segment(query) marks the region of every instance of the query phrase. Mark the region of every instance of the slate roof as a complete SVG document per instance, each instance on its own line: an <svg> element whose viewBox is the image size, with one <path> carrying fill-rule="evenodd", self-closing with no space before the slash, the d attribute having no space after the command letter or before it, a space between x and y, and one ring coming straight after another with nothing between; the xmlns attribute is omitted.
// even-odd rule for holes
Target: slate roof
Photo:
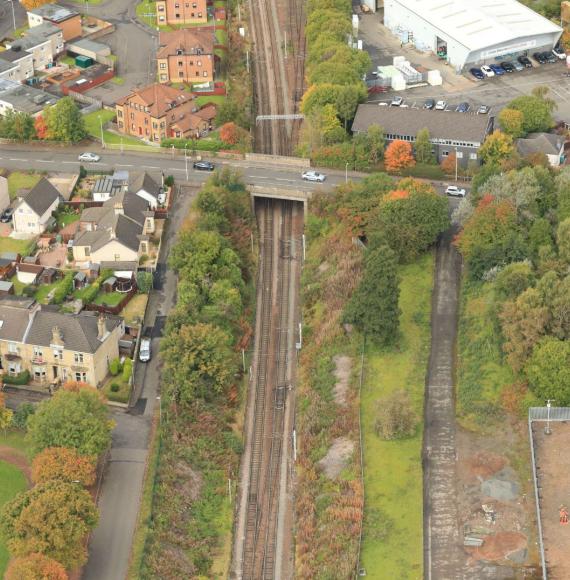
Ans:
<svg viewBox="0 0 570 580"><path fill-rule="evenodd" d="M543 153L547 155L559 155L564 145L565 140L563 136L550 133L529 133L526 138L517 139L516 143L519 153L523 156L535 153Z"/></svg>
<svg viewBox="0 0 570 580"><path fill-rule="evenodd" d="M33 299L22 299L18 297L3 297L0 301L0 321L2 322L0 326L0 339L3 340L18 342L23 342L30 318L31 312L31 307L34 303Z"/></svg>
<svg viewBox="0 0 570 580"><path fill-rule="evenodd" d="M147 192L155 197L157 197L161 190L161 186L146 172L141 172L134 175L129 179L129 190L134 193L136 193L143 189Z"/></svg>
<svg viewBox="0 0 570 580"><path fill-rule="evenodd" d="M14 50L13 48L7 49L9 50L0 51L0 59L6 61L11 62L15 62L24 58L33 58L31 53L21 50Z"/></svg>
<svg viewBox="0 0 570 580"><path fill-rule="evenodd" d="M60 200L61 196L58 190L44 177L28 192L24 195L22 199L38 216L42 216L46 211L56 200Z"/></svg>
<svg viewBox="0 0 570 580"><path fill-rule="evenodd" d="M134 261L102 261L100 265L102 270L106 269L110 269L116 271L129 271L136 272L138 268L138 262Z"/></svg>
<svg viewBox="0 0 570 580"><path fill-rule="evenodd" d="M414 137L421 128L427 128L431 139L439 139L468 142L482 143L490 129L492 122L492 116L467 113L461 113L450 111L440 111L382 106L370 104L362 104L358 106L352 128L352 132L365 132L370 125L375 124L380 125L384 130L385 134L391 134Z"/></svg>

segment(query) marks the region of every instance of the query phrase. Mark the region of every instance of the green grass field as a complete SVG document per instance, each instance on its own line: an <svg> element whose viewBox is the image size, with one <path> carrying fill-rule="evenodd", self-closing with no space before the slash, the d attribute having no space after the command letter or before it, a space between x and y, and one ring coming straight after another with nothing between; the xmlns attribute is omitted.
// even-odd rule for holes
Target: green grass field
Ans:
<svg viewBox="0 0 570 580"><path fill-rule="evenodd" d="M32 242L29 240L19 240L7 237L0 237L0 253L7 252L18 252L23 256L27 256Z"/></svg>
<svg viewBox="0 0 570 580"><path fill-rule="evenodd" d="M226 100L226 96L222 95L214 95L212 96L201 96L197 97L195 101L197 105L201 107L209 103L213 103L217 105L221 105Z"/></svg>
<svg viewBox="0 0 570 580"><path fill-rule="evenodd" d="M36 173L13 171L8 177L8 181L9 195L11 200L15 198L19 189L31 189L39 182L42 176Z"/></svg>
<svg viewBox="0 0 570 580"><path fill-rule="evenodd" d="M401 281L400 307L402 311L400 325L402 337L397 347L389 351L374 352L372 348L368 348L366 376L361 395L362 423L364 444L365 510L365 522L361 555L361 566L365 568L368 577L381 579L418 580L422 579L423 543L423 511L421 450L423 425L422 421L425 380L430 344L430 321L433 266L433 257L430 253L414 263L400 268ZM418 415L416 436L405 440L385 441L377 436L374 429L376 401L386 394L404 388L410 395Z"/></svg>
<svg viewBox="0 0 570 580"><path fill-rule="evenodd" d="M89 134L97 140L100 141L101 137L101 121L103 126L103 137L105 141L105 144L120 144L122 139L123 145L135 145L153 147L137 139L126 135L122 136L105 129L105 124L114 120L116 112L104 109L101 110L90 113L84 116L86 128Z"/></svg>

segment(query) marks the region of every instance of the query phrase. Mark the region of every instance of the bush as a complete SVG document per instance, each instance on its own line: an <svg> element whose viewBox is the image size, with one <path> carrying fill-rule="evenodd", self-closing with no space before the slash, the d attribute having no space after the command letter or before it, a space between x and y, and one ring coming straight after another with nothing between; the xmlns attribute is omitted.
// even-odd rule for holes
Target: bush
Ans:
<svg viewBox="0 0 570 580"><path fill-rule="evenodd" d="M29 417L35 413L35 407L30 403L25 402L17 408L13 415L13 425L18 428L24 430L27 428L27 422Z"/></svg>
<svg viewBox="0 0 570 580"><path fill-rule="evenodd" d="M115 393L119 391L120 389L120 385L116 383L112 383L110 386L110 388L111 392Z"/></svg>
<svg viewBox="0 0 570 580"><path fill-rule="evenodd" d="M168 175L165 179L164 182L165 186L170 187L172 187L174 184L174 178L172 175Z"/></svg>
<svg viewBox="0 0 570 580"><path fill-rule="evenodd" d="M53 298L53 302L56 304L62 304L67 296L72 292L73 286L73 272L67 272L62 281L56 286Z"/></svg>
<svg viewBox="0 0 570 580"><path fill-rule="evenodd" d="M117 376L121 371L121 363L119 358L116 358L109 362L109 370L112 376Z"/></svg>
<svg viewBox="0 0 570 580"><path fill-rule="evenodd" d="M132 375L133 367L133 362L130 358L126 358L123 364L122 375L122 377L123 381L128 382L130 379Z"/></svg>
<svg viewBox="0 0 570 580"><path fill-rule="evenodd" d="M377 401L377 416L375 424L375 428L379 437L386 440L402 439L413 436L415 434L417 423L417 417L412 405L409 395L406 391L398 390Z"/></svg>
<svg viewBox="0 0 570 580"><path fill-rule="evenodd" d="M17 375L13 376L5 374L3 376L3 382L10 385L27 385L30 379L30 375L29 371L25 370Z"/></svg>
<svg viewBox="0 0 570 580"><path fill-rule="evenodd" d="M33 297L35 294L37 290L37 286L27 286L23 288L22 294L27 297Z"/></svg>
<svg viewBox="0 0 570 580"><path fill-rule="evenodd" d="M445 175L440 166L427 164L423 163L418 163L414 166L402 170L401 174L404 176L416 177L420 178L433 179L444 179Z"/></svg>
<svg viewBox="0 0 570 580"><path fill-rule="evenodd" d="M231 149L235 147L224 143L222 141L210 139L206 140L196 140L174 139L166 139L161 142L161 146L166 148L173 147L176 149L187 149L188 152L195 151L205 151L216 152L225 149Z"/></svg>
<svg viewBox="0 0 570 580"><path fill-rule="evenodd" d="M153 275L148 272L137 272L137 287L139 293L149 293L153 286Z"/></svg>

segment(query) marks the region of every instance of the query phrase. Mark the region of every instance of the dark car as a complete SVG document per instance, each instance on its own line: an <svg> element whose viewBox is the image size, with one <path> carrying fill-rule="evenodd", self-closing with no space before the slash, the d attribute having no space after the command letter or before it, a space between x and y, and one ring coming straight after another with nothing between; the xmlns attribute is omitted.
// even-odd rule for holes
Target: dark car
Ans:
<svg viewBox="0 0 570 580"><path fill-rule="evenodd" d="M481 70L482 69L476 68L472 68L471 67L470 72L475 78L479 80L483 80L485 77L485 76Z"/></svg>
<svg viewBox="0 0 570 580"><path fill-rule="evenodd" d="M554 63L558 62L558 58L551 52L547 51L542 53L543 58L549 63Z"/></svg>
<svg viewBox="0 0 570 580"><path fill-rule="evenodd" d="M489 65L491 69L495 74L495 75L500 76L504 74L505 74L505 70L500 66L496 64L491 64Z"/></svg>
<svg viewBox="0 0 570 580"><path fill-rule="evenodd" d="M533 54L533 58L540 64L546 64L547 61L546 60L544 57L543 53L542 53L537 52Z"/></svg>
<svg viewBox="0 0 570 580"><path fill-rule="evenodd" d="M433 99L429 99L424 102L423 108L429 110L433 109L435 106L435 100Z"/></svg>
<svg viewBox="0 0 570 580"><path fill-rule="evenodd" d="M521 56L516 60L526 68L531 68L533 67L532 63L528 57L524 56Z"/></svg>
<svg viewBox="0 0 570 580"><path fill-rule="evenodd" d="M470 107L469 103L465 102L461 102L456 108L456 112L465 113L469 111Z"/></svg>
<svg viewBox="0 0 570 580"><path fill-rule="evenodd" d="M10 207L6 208L0 217L0 222L5 223L11 222L14 211L14 209Z"/></svg>
<svg viewBox="0 0 570 580"><path fill-rule="evenodd" d="M216 166L212 163L208 161L199 161L193 163L193 168L197 170L204 171L214 171L215 167Z"/></svg>
<svg viewBox="0 0 570 580"><path fill-rule="evenodd" d="M507 73L511 73L515 72L515 67L510 62L506 61L505 62L501 62L500 65Z"/></svg>

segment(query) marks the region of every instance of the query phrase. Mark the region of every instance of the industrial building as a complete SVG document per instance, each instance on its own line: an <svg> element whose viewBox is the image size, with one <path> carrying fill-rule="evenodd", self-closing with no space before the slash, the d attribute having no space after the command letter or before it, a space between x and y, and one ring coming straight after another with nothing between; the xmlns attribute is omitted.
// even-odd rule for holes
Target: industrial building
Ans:
<svg viewBox="0 0 570 580"><path fill-rule="evenodd" d="M405 43L410 43L422 51L435 53L454 67L458 73L466 67L489 63L542 50L550 50L556 45L562 33L562 28L515 0L386 0L384 6L384 24Z"/></svg>

